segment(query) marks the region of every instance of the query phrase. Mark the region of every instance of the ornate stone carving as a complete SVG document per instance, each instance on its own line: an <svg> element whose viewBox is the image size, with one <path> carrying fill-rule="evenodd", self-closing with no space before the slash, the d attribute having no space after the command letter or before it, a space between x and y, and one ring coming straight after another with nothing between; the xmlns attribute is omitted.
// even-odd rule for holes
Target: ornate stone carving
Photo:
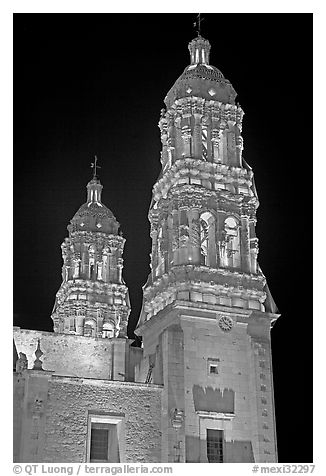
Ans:
<svg viewBox="0 0 326 476"><path fill-rule="evenodd" d="M38 339L38 343L37 348L35 352L36 359L35 359L33 367L33 370L43 370L42 366L43 362L40 359L40 358L43 354L43 353L40 347L40 339Z"/></svg>

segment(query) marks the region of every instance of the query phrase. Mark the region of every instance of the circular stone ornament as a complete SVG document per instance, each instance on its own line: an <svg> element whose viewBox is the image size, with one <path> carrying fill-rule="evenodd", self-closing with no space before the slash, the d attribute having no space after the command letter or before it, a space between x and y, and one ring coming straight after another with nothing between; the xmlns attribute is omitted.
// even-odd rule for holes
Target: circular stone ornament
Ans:
<svg viewBox="0 0 326 476"><path fill-rule="evenodd" d="M219 320L218 321L219 327L220 327L222 331L227 332L231 331L231 330L233 326L233 321L230 317L226 316L221 316Z"/></svg>

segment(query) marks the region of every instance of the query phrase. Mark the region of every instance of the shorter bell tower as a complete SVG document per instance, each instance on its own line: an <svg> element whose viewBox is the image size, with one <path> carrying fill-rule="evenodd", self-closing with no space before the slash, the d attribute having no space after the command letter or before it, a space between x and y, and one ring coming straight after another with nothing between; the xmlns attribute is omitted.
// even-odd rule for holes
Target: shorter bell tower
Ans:
<svg viewBox="0 0 326 476"><path fill-rule="evenodd" d="M62 274L62 283L57 293L52 315L55 332L105 338L127 336L127 325L130 308L128 290L122 277L123 261L122 257L125 240L119 230L120 225L111 211L101 201L101 195L103 187L95 173L92 179L87 185L87 200L76 213L68 226L69 237L65 239L61 246L63 259Z"/></svg>

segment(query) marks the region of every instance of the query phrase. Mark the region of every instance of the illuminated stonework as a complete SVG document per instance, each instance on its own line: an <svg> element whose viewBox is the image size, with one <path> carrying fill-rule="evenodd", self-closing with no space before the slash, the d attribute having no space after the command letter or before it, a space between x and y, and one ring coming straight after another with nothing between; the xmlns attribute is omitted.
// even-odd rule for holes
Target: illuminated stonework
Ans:
<svg viewBox="0 0 326 476"><path fill-rule="evenodd" d="M264 311L265 291L265 277L257 266L258 240L255 233L256 211L259 203L254 184L252 170L242 157L243 141L241 134L243 113L241 107L234 104L235 91L219 70L208 64L210 44L200 37L190 43L191 62L166 96L167 111L162 111L159 123L162 145L161 161L162 165L162 175L153 187L153 198L149 214L152 242L151 266L152 271L144 291L144 309L142 321L149 319L167 305L178 299L217 305ZM187 94L190 88L193 92L191 97Z"/></svg>
<svg viewBox="0 0 326 476"><path fill-rule="evenodd" d="M127 321L130 311L128 291L122 277L123 261L122 257L125 240L118 232L119 224L110 210L101 203L101 196L102 186L97 178L93 178L87 186L87 202L80 207L68 226L69 236L62 244L63 265L62 270L62 283L56 297L55 305L52 314L55 332L98 337L109 337L126 336Z"/></svg>
<svg viewBox="0 0 326 476"><path fill-rule="evenodd" d="M243 157L242 121L244 113L240 106L235 104L236 94L231 84L218 69L209 64L210 43L199 36L189 44L190 63L165 97L166 110L162 110L159 122L162 146L161 159L162 171L153 188L153 196L149 212L152 242L151 259L151 271L144 289L142 313L136 333L143 338L144 358L141 365L142 376L151 375L154 383L163 384L163 440L168 452L168 461L197 462L213 461L210 454L211 448L218 440L220 447L219 462L273 462L277 461L274 416L270 337L271 324L278 318L276 307L267 287L266 280L257 262L258 242L255 231L258 200L252 170ZM176 409L185 414L185 422L176 435L168 417Z"/></svg>
<svg viewBox="0 0 326 476"><path fill-rule="evenodd" d="M255 232L258 199L251 169L242 157L243 143L241 134L243 111L235 102L236 94L231 84L218 69L209 64L210 43L199 36L189 43L190 63L168 93L159 123L162 145L162 173L153 188L153 198L149 213L152 240L151 271L145 286L142 311L135 333L142 336L142 348L136 347L126 337L127 320L130 310L128 291L122 277L124 239L119 232L119 224L112 213L101 201L102 186L96 176L96 156L94 164L94 176L87 186L87 201L79 209L68 226L69 236L62 244L62 280L53 311L54 333L14 328L14 338L16 351L14 397L14 462L39 463L126 462L165 463L169 462L270 463L277 461L270 328L279 315L257 261L258 241Z"/></svg>

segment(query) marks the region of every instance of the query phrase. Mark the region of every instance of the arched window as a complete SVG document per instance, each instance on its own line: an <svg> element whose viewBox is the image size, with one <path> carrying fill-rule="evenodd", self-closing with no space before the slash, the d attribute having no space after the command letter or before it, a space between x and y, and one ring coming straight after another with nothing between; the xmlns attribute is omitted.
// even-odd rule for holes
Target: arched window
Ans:
<svg viewBox="0 0 326 476"><path fill-rule="evenodd" d="M113 338L114 336L114 327L112 323L104 323L102 333L102 337L105 338Z"/></svg>
<svg viewBox="0 0 326 476"><path fill-rule="evenodd" d="M84 336L95 337L95 325L94 321L90 320L88 320L85 322L84 329Z"/></svg>
<svg viewBox="0 0 326 476"><path fill-rule="evenodd" d="M240 242L240 233L238 221L234 217L230 216L224 220L224 241L222 244L222 255L224 264L226 267L241 268Z"/></svg>
<svg viewBox="0 0 326 476"><path fill-rule="evenodd" d="M204 212L200 217L200 244L201 264L209 267L212 263L212 246L214 242L214 216L209 212Z"/></svg>

